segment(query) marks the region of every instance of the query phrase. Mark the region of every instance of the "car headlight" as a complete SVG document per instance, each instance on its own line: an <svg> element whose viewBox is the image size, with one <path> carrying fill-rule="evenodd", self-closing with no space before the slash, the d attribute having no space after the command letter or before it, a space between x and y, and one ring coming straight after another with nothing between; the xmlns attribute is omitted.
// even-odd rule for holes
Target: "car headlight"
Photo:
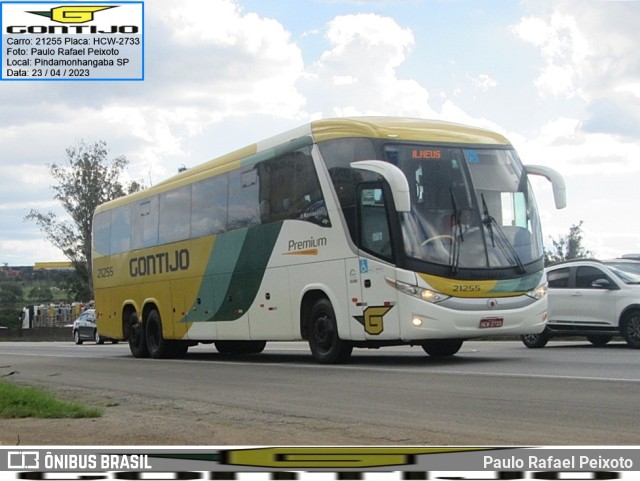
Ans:
<svg viewBox="0 0 640 481"><path fill-rule="evenodd" d="M548 284L544 284L539 286L533 290L526 292L528 296L537 300L541 299L547 295L548 289Z"/></svg>
<svg viewBox="0 0 640 481"><path fill-rule="evenodd" d="M424 288L392 279L386 278L387 283L395 288L399 291L412 296L428 302L435 303L441 302L451 297L434 290Z"/></svg>

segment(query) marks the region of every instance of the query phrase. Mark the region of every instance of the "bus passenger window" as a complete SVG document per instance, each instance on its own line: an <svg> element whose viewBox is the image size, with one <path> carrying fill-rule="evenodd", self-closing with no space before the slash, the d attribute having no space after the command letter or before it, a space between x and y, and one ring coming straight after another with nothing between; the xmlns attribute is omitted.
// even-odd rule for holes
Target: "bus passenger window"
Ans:
<svg viewBox="0 0 640 481"><path fill-rule="evenodd" d="M191 203L191 185L177 189L175 189L160 195L159 218L159 242L162 244L188 239L190 234L190 218L183 213L190 211Z"/></svg>
<svg viewBox="0 0 640 481"><path fill-rule="evenodd" d="M245 167L231 172L229 176L228 224L228 229L230 230L255 226L261 224L260 214L259 185L258 173L256 168L249 168Z"/></svg>
<svg viewBox="0 0 640 481"><path fill-rule="evenodd" d="M324 226L330 225L326 208L309 148L305 147L262 162L257 165L257 169L260 183L260 216L262 223L271 222L276 222L288 219L302 220Z"/></svg>
<svg viewBox="0 0 640 481"><path fill-rule="evenodd" d="M122 207L114 209L112 212L111 227L111 232L110 253L112 254L124 252L130 250L131 240L131 205L127 205Z"/></svg>
<svg viewBox="0 0 640 481"><path fill-rule="evenodd" d="M95 215L93 223L93 247L95 251L102 255L109 255L110 251L111 221L111 211L107 211Z"/></svg>
<svg viewBox="0 0 640 481"><path fill-rule="evenodd" d="M194 183L192 187L191 220L191 238L220 233L226 231L227 221L228 174L223 174Z"/></svg>
<svg viewBox="0 0 640 481"><path fill-rule="evenodd" d="M141 201L133 206L133 220L131 225L132 243L131 247L135 249L154 246L158 244L158 196L155 196Z"/></svg>

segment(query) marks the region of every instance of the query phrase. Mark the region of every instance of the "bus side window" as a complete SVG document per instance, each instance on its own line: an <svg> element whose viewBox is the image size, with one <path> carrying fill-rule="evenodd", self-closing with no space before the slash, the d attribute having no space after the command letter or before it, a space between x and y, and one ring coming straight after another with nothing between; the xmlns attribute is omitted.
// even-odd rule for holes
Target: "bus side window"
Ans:
<svg viewBox="0 0 640 481"><path fill-rule="evenodd" d="M112 212L111 228L110 251L111 254L125 252L130 250L131 242L131 205L127 205L114 209Z"/></svg>
<svg viewBox="0 0 640 481"><path fill-rule="evenodd" d="M194 183L192 187L191 218L191 238L226 232L227 225L228 175L222 174L215 177L208 178Z"/></svg>
<svg viewBox="0 0 640 481"><path fill-rule="evenodd" d="M229 175L228 216L227 224L229 230L244 228L260 225L261 221L260 217L259 182L259 176L256 166L252 167L246 167L232 171Z"/></svg>
<svg viewBox="0 0 640 481"><path fill-rule="evenodd" d="M189 185L181 188L176 189L160 194L159 217L159 242L162 244L188 239L190 235L190 218L183 214L190 211L191 207L191 186Z"/></svg>
<svg viewBox="0 0 640 481"><path fill-rule="evenodd" d="M111 211L107 211L95 215L93 223L93 247L95 251L102 255L109 255L111 246Z"/></svg>
<svg viewBox="0 0 640 481"><path fill-rule="evenodd" d="M367 187L359 189L360 231L360 244L361 248L385 259L392 259L392 253L391 238L383 190L381 187Z"/></svg>
<svg viewBox="0 0 640 481"><path fill-rule="evenodd" d="M356 186L359 182L377 180L376 174L353 169L349 166L353 161L378 159L372 140L367 138L339 138L318 143L319 150L327 168L352 240L357 245L356 213L357 201Z"/></svg>
<svg viewBox="0 0 640 481"><path fill-rule="evenodd" d="M303 220L325 226L330 225L320 186L309 148L305 148L287 153L279 157L260 162L257 167L260 184L260 216L262 223L282 221L288 219Z"/></svg>
<svg viewBox="0 0 640 481"><path fill-rule="evenodd" d="M135 249L154 246L158 244L158 195L144 200L133 205L133 217L131 225L131 248Z"/></svg>

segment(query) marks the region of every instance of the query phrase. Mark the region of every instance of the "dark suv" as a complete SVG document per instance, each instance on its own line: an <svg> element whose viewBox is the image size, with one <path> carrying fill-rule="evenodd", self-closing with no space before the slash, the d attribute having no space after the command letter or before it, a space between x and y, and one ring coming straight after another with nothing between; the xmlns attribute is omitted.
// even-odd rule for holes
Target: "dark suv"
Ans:
<svg viewBox="0 0 640 481"><path fill-rule="evenodd" d="M558 263L546 269L548 284L549 319L545 329L541 334L521 336L526 347L535 348L544 347L550 338L556 336L585 336L593 344L597 346L605 345L616 335L621 335L630 347L640 348L640 276L601 261L580 259Z"/></svg>

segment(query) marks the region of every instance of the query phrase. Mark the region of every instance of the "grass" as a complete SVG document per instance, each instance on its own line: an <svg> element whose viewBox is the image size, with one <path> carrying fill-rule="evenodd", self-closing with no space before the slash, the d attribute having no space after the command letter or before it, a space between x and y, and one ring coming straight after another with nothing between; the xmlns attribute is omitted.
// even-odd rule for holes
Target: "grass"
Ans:
<svg viewBox="0 0 640 481"><path fill-rule="evenodd" d="M59 400L45 391L37 388L19 386L9 382L0 380L0 418L26 418L30 417L50 419L61 418L89 418L102 416L102 410L98 408L88 408L78 403Z"/></svg>

